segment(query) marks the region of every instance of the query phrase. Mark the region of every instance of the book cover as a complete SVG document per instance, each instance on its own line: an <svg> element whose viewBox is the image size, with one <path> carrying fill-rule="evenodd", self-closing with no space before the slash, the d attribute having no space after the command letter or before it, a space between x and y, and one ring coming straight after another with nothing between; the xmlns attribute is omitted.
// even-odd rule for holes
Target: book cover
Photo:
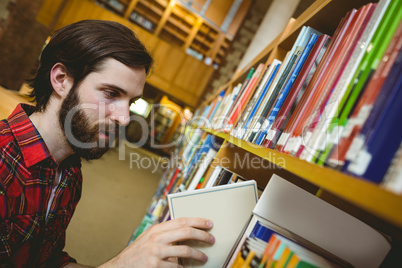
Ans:
<svg viewBox="0 0 402 268"><path fill-rule="evenodd" d="M246 89L248 88L252 78L253 77L256 70L254 68L250 68L250 69L247 76L238 92L234 101L233 102L231 107L229 107L229 110L227 114L228 120L225 120L225 123L222 129L224 132L228 132L229 131L231 127L227 124L229 124L229 119L232 117L233 113L239 113L235 110L238 109L238 106L234 104L240 103L239 102L243 95Z"/></svg>
<svg viewBox="0 0 402 268"><path fill-rule="evenodd" d="M233 104L237 98L239 92L242 87L242 85L241 83L237 85L230 94L229 96L230 96L227 103L223 109L221 114L219 116L216 121L217 121L215 129L217 130L221 130L226 123L228 121L224 120L228 117L230 111L233 106Z"/></svg>
<svg viewBox="0 0 402 268"><path fill-rule="evenodd" d="M341 113L339 117L338 124L342 130L345 125L352 110L364 90L369 82L381 59L391 39L397 28L402 17L402 11L399 7L402 3L399 1L391 1L383 16L379 25L358 68L353 77L352 83L348 85L348 93L343 100Z"/></svg>
<svg viewBox="0 0 402 268"><path fill-rule="evenodd" d="M311 137L301 145L295 156L310 162L313 160L314 156L320 152L326 144L326 139L327 135L330 131L328 128L337 116L338 105L346 91L346 85L347 79L353 71L357 68L362 49L358 47L359 41L363 34L375 9L376 5L370 3L360 8L357 12L349 28L350 30L343 39L347 39L343 47L339 47L342 51L338 61L333 69L330 77L324 86L323 92L330 91L326 99L322 97L318 102L317 113L316 118L312 118L307 124L308 128L305 135Z"/></svg>
<svg viewBox="0 0 402 268"><path fill-rule="evenodd" d="M255 89L253 94L252 92L252 96L246 105L246 106L236 125L231 131L230 135L236 137L238 136L238 132L243 126L251 111L251 110L255 104L255 103L260 96L267 81L268 77L267 77L269 69L270 66L266 66L268 67L265 67L261 77L263 78L259 79L258 83L256 86L256 91Z"/></svg>
<svg viewBox="0 0 402 268"><path fill-rule="evenodd" d="M293 86L277 116L275 120L272 124L272 126L267 135L265 144L262 145L269 148L275 148L277 142L291 116L292 115L304 92L323 56L329 44L331 37L327 35L321 35L318 39L312 50L309 55Z"/></svg>
<svg viewBox="0 0 402 268"><path fill-rule="evenodd" d="M295 65L295 66L291 72L289 77L285 84L270 113L265 121L262 126L260 133L258 138L257 136L256 144L262 144L271 126L283 104L288 95L289 92L294 82L306 60L313 46L317 40L319 36L313 33L310 38L303 50Z"/></svg>
<svg viewBox="0 0 402 268"><path fill-rule="evenodd" d="M263 63L259 64L248 85L240 96L238 100L235 104L235 108L233 109L232 113L228 119L228 121L226 127L226 131L228 132L236 122L240 113L243 111L243 108L246 104L257 83L258 82L263 71L265 67Z"/></svg>
<svg viewBox="0 0 402 268"><path fill-rule="evenodd" d="M294 149L299 147L302 142L301 133L308 117L310 117L321 94L329 93L327 92L324 93L319 90L323 88L322 86L328 78L330 74L330 70L334 67L332 60L340 55L337 49L342 42L344 36L357 10L351 10L347 15L340 23L318 67L304 93L297 107L289 121L281 136L280 143L278 142L276 149L282 152L289 153L295 153Z"/></svg>
<svg viewBox="0 0 402 268"><path fill-rule="evenodd" d="M298 36L289 53L289 57L285 58L283 65L283 72L279 74L279 79L273 90L272 94L266 105L258 122L260 126L259 130L254 134L254 138L252 142L258 144L262 143L262 138L261 140L260 133L264 125L264 122L267 118L273 108L274 104L282 91L285 84L291 74L291 71L294 69L295 65L307 43L311 34L314 33L320 35L321 33L317 31L310 27L303 26Z"/></svg>
<svg viewBox="0 0 402 268"><path fill-rule="evenodd" d="M242 139L244 136L249 126L256 114L263 100L266 96L269 88L281 64L281 61L274 59L272 63L268 68L267 72L264 78L263 87L261 94L258 97L252 105L250 113L244 124L243 126L242 124L240 131L242 133L239 133L238 138Z"/></svg>
<svg viewBox="0 0 402 268"><path fill-rule="evenodd" d="M347 171L371 181L378 183L381 182L402 140L402 125L394 123L399 121L402 113L402 76L398 75L396 82L392 86L392 92L387 101L379 113L376 120L372 118L368 118L365 125L375 121L372 124L371 131L364 132L366 126L363 126L362 130L358 137L362 141L363 145L361 149L357 152L356 157L352 160L348 166ZM399 75L402 71L401 65L399 69L400 70ZM374 107L371 113L375 112Z"/></svg>
<svg viewBox="0 0 402 268"><path fill-rule="evenodd" d="M352 140L356 137L367 118L376 99L382 88L386 78L390 73L392 67L398 58L398 55L402 47L402 25L400 25L385 53L383 58L364 92L353 110L344 127L339 125L340 130L332 130L342 135L338 144L334 139L334 147L330 153L328 150L328 162L330 166L339 167L344 164L346 154L351 144Z"/></svg>
<svg viewBox="0 0 402 268"><path fill-rule="evenodd" d="M196 217L207 218L213 221L214 225L210 232L215 237L216 241L214 245L206 245L203 243L187 242L189 245L202 251L209 257L208 262L204 264L193 260L183 260L184 267L222 267L237 237L241 232L248 220L257 201L257 187L255 181L243 182L218 186L206 189L191 191L168 195L168 202L170 214L173 220L182 217Z"/></svg>
<svg viewBox="0 0 402 268"><path fill-rule="evenodd" d="M253 116L248 124L249 124L248 128L246 132L243 136L243 139L248 140L252 139L253 133L257 131L259 127L257 122L261 119L261 114L263 110L271 96L274 86L275 83L277 82L278 78L280 72L283 67L282 62L275 59L271 65L273 69L272 73L270 77L265 86L264 91L265 93L263 94L258 102L258 105L255 106L253 112Z"/></svg>

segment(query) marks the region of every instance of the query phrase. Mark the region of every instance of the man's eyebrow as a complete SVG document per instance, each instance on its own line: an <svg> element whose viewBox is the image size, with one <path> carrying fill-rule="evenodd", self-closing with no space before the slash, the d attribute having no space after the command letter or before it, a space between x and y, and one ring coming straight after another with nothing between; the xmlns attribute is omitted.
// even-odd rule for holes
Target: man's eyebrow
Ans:
<svg viewBox="0 0 402 268"><path fill-rule="evenodd" d="M124 95L128 95L127 91L115 85L107 83L102 83L102 87L105 87L117 90L118 91Z"/></svg>
<svg viewBox="0 0 402 268"><path fill-rule="evenodd" d="M127 91L113 84L106 83L102 83L103 88L104 87L107 87L118 91L122 94L126 96L128 95ZM142 97L142 93L141 95L136 96L132 98L131 99L130 101L132 102L136 100L141 98Z"/></svg>

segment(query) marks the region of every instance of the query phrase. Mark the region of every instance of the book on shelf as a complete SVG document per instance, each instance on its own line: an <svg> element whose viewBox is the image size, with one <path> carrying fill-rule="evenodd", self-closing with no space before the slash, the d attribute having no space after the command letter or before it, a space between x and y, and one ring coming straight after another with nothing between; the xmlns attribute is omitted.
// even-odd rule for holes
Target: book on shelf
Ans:
<svg viewBox="0 0 402 268"><path fill-rule="evenodd" d="M267 243L273 234L278 234L303 247L306 252L313 252L314 256L318 254L326 263L322 263L317 267L379 267L391 248L389 241L380 233L366 224L330 204L279 176L273 174L253 211L249 222L240 235L225 263L225 267L243 267L234 265L244 243L250 238L257 238ZM266 258L277 263L280 258L271 252ZM258 257L262 261L264 254Z"/></svg>
<svg viewBox="0 0 402 268"><path fill-rule="evenodd" d="M402 46L402 25L400 25L397 32L391 41L389 46L372 78L366 88L350 116L345 124L344 130L340 130L341 136L338 143L334 143L334 145L327 146L328 154L327 152L328 163L332 166L338 167L343 165L345 161L345 156L350 146L353 139L357 135L368 116L373 104L376 100L382 88L386 78L388 75L397 58ZM388 86L384 89L387 90ZM395 77L395 74L391 75ZM339 139L335 139L336 142Z"/></svg>
<svg viewBox="0 0 402 268"><path fill-rule="evenodd" d="M285 100L296 78L300 71L312 48L319 36L319 35L312 33L306 45L298 58L296 63L284 85L284 86L274 104L268 116L265 120L261 127L259 134L255 143L261 145L265 139L270 127L275 119ZM302 48L300 45L300 49L296 53L297 55Z"/></svg>
<svg viewBox="0 0 402 268"><path fill-rule="evenodd" d="M199 160L199 167L197 171L191 179L190 177L191 182L188 187L187 190L192 190L196 189L196 188L206 171L218 152L219 146L214 146L216 147L210 147L207 152L205 152L201 153L205 155L202 160Z"/></svg>
<svg viewBox="0 0 402 268"><path fill-rule="evenodd" d="M279 73L281 72L282 65L282 61L274 59L267 72L268 78L266 83L265 83L263 92L261 95L252 111L247 123L247 128L241 138L248 140L253 138L255 134L255 129L259 127L258 122L265 107L272 94L273 90L273 83L274 85Z"/></svg>
<svg viewBox="0 0 402 268"><path fill-rule="evenodd" d="M256 143L257 139L259 139L259 133L262 127L263 127L264 121L269 114L275 101L282 90L284 85L296 63L296 62L300 56L302 51L307 44L309 38L312 33L319 35L322 34L310 27L303 26L296 40L291 49L287 54L283 62L282 67L278 73L278 77L272 85L272 92L270 98L268 98L263 110L258 117L257 121L252 128L254 133L252 134L253 138L252 142Z"/></svg>
<svg viewBox="0 0 402 268"><path fill-rule="evenodd" d="M242 83L240 83L235 86L233 90L229 93L225 103L222 103L223 106L221 111L216 117L215 124L213 125L213 129L220 130L221 130L226 123L226 118L228 117L230 110L235 102L239 93L239 92L242 87Z"/></svg>
<svg viewBox="0 0 402 268"><path fill-rule="evenodd" d="M320 64L318 67L293 115L282 134L285 138L280 140L283 144L278 143L281 151L290 154L295 155L305 138L303 134L305 129L311 121L311 119L316 118L319 112L319 108L321 104L331 93L331 89L326 86L328 82L333 76L332 72L340 62L342 50L349 40L348 35L352 29L351 24L358 10L352 9L346 16L339 25Z"/></svg>
<svg viewBox="0 0 402 268"><path fill-rule="evenodd" d="M242 82L244 83L239 83L238 86L240 86L238 93L237 93L233 102L233 105L229 107L229 109L226 115L227 116L227 120L225 119L223 124L221 128L223 132L228 132L231 128L229 124L230 124L229 119L232 118L232 117L234 113L238 113L239 112L235 110L240 108L236 105L239 102L246 90L248 88L252 78L254 77L254 74L256 70L254 68L250 68L250 71L249 69L246 79Z"/></svg>
<svg viewBox="0 0 402 268"><path fill-rule="evenodd" d="M261 84L261 91L258 91L250 106L250 110L248 114L244 116L244 123L238 126L238 130L237 137L242 139L246 135L250 125L253 125L254 119L258 116L258 112L261 105L265 99L269 98L270 91L269 90L271 84L277 73L282 62L274 58L273 63L268 66L264 77Z"/></svg>
<svg viewBox="0 0 402 268"><path fill-rule="evenodd" d="M226 91L222 90L216 99L215 99L213 104L208 115L207 115L206 119L203 124L202 126L205 126L205 124L209 123L213 117L221 103L223 96L224 98L225 92Z"/></svg>
<svg viewBox="0 0 402 268"><path fill-rule="evenodd" d="M260 77L264 70L265 66L263 63L259 64L249 82L247 86L241 94L239 95L238 100L238 101L234 103L236 104L233 108L232 112L228 118L228 120L225 126L224 131L229 132L237 120L239 115L243 110L244 106L246 105L251 93L252 93L257 83L260 79Z"/></svg>
<svg viewBox="0 0 402 268"><path fill-rule="evenodd" d="M253 108L261 95L263 94L264 90L264 85L266 84L270 74L272 72L272 68L269 66L265 67L262 74L262 78L261 78L256 86L256 89L252 95L245 108L236 125L237 126L231 129L230 135L235 136L241 135L242 134L238 133L246 122L246 121L253 109Z"/></svg>
<svg viewBox="0 0 402 268"><path fill-rule="evenodd" d="M207 218L213 221L214 225L210 232L215 237L216 241L212 246L201 242L182 242L202 251L208 256L208 261L204 266L221 268L237 237L248 220L254 207L257 202L257 187L255 181L246 181L203 189L179 193L168 195L168 202L170 214L172 219L184 217L198 217ZM183 259L182 262L185 267L200 267L204 264L195 260Z"/></svg>
<svg viewBox="0 0 402 268"><path fill-rule="evenodd" d="M311 162L322 146L325 146L326 139L326 135L328 131L328 127L336 115L337 108L339 107L339 103L346 91L345 85L346 81L343 77L343 75L348 76L354 66L358 65L358 59L361 49L358 45L364 32L375 9L376 5L370 3L360 8L356 13L350 26L350 31L347 35L347 40L342 47L337 48L342 50L339 60L332 71L332 75L325 85L331 92L325 99L321 98L318 103L317 111L316 116L310 118L304 135L305 137L304 144L301 144L296 154L296 156L308 161Z"/></svg>
<svg viewBox="0 0 402 268"><path fill-rule="evenodd" d="M374 72L378 65L389 43L397 25L396 21L401 20L395 17L395 12L397 12L395 8L395 2L391 3L387 6L385 1L380 2L376 9L386 9L382 17L376 18L381 20L376 28L373 37L367 41L368 45L364 55L359 64L359 66L347 86L346 92L339 105L339 113L337 117L336 116L331 124L337 126L332 131L333 140L337 139L338 140L353 110L366 89L367 85L370 81ZM327 158L327 154L331 152L332 148L328 148L327 153L320 158L325 159ZM331 144L326 147L332 147Z"/></svg>
<svg viewBox="0 0 402 268"><path fill-rule="evenodd" d="M347 171L362 177L368 180L379 183L384 176L393 159L402 140L402 126L394 123L399 121L402 113L402 75L402 65L400 62L397 66L399 71L393 84L390 83L391 92L381 109L375 109L379 106L375 105L357 137L354 142L358 142L360 146L352 147L357 150L354 158L349 160L349 165L345 166ZM394 80L393 77L388 76L388 80ZM402 57L401 52L398 57Z"/></svg>
<svg viewBox="0 0 402 268"><path fill-rule="evenodd" d="M367 51L365 55L366 59L363 66L359 69L357 74L361 79L366 81L364 84L359 81L352 85L354 91L358 90L369 82L369 77L373 77L372 76L385 52L385 51L391 40L393 35L396 31L398 26L401 22L402 15L402 11L399 7L402 1L391 1L391 2L385 13L376 33L371 42L373 49ZM377 97L374 104L376 109L370 111L370 119L365 119L365 127L361 129L359 133L360 137L368 135L367 131L371 130L373 125L378 118L379 113L384 107L393 85L392 76L388 76L389 82L388 80L387 86L383 86L384 91L382 91ZM342 170L346 170L349 164L348 160L353 160L360 148L365 143L358 142L359 138L356 137L353 142L353 146L350 147L346 155L346 160ZM347 121L347 116L344 116L344 121Z"/></svg>
<svg viewBox="0 0 402 268"><path fill-rule="evenodd" d="M217 153L222 143L212 135L208 134L200 147L194 151L194 155L190 161L188 165L184 170L183 175L183 179L184 179L183 183L186 189L189 187L194 190L199 181L207 168L209 164L213 159ZM190 143L188 146L193 147Z"/></svg>
<svg viewBox="0 0 402 268"><path fill-rule="evenodd" d="M284 128L289 120L301 98L310 80L321 60L325 51L328 46L331 37L326 34L319 36L316 43L312 49L293 85L280 110L267 134L265 141L263 144L263 147L274 148Z"/></svg>
<svg viewBox="0 0 402 268"><path fill-rule="evenodd" d="M213 116L211 116L208 120L208 126L204 126L212 129L216 129L215 128L217 121L217 120L225 107L225 103L226 105L228 101L231 96L231 94L227 92L230 91L226 88L222 90L219 97L221 98L220 102Z"/></svg>

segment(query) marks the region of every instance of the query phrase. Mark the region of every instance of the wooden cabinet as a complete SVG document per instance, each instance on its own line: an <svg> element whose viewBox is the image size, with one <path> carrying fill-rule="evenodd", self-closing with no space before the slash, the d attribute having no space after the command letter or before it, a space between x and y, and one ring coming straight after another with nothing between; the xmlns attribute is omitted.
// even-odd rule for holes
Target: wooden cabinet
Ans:
<svg viewBox="0 0 402 268"><path fill-rule="evenodd" d="M41 10L36 19L45 26L49 26L52 22L53 17L60 7L66 4L56 24L56 29L77 21L85 19L95 19L116 21L132 29L151 52L155 60L155 64L148 79L147 83L160 90L168 96L180 101L184 105L191 107L196 107L211 76L215 69L212 65L212 60L205 64L205 54L217 55L216 60L222 59L223 51L229 46L230 40L220 31L206 23L203 18L195 14L173 1L153 0L117 1L79 0L45 0ZM221 41L224 45L220 46Z"/></svg>
<svg viewBox="0 0 402 268"><path fill-rule="evenodd" d="M203 61L208 65L219 66L226 53L227 49L233 39L251 4L251 0L238 1L234 0L209 1L161 0L96 0L95 2L105 8L115 13L128 19L146 30L171 44L179 46L188 54L199 60Z"/></svg>

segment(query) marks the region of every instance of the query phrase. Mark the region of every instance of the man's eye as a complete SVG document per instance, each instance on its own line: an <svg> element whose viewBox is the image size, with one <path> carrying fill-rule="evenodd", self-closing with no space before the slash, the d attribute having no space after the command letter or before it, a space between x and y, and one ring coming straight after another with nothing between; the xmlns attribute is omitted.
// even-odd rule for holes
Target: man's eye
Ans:
<svg viewBox="0 0 402 268"><path fill-rule="evenodd" d="M119 96L119 93L115 91L109 90L105 90L107 91L104 91L105 96L108 98L115 98Z"/></svg>

